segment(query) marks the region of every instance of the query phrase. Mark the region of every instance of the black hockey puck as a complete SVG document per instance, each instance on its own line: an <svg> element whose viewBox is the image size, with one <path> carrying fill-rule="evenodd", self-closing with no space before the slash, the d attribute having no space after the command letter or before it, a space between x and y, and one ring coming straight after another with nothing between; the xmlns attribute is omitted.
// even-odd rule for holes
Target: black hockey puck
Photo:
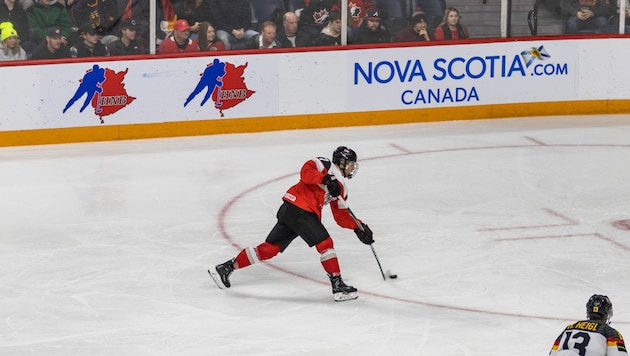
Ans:
<svg viewBox="0 0 630 356"><path fill-rule="evenodd" d="M391 274L390 277L391 279L395 279L398 278L397 274Z"/></svg>

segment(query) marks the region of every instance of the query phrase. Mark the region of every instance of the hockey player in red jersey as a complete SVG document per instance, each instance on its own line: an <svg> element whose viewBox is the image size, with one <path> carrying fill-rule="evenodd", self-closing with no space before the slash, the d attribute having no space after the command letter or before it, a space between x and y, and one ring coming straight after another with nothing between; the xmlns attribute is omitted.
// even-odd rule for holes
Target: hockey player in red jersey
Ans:
<svg viewBox="0 0 630 356"><path fill-rule="evenodd" d="M340 268L332 239L321 221L322 208L326 203L330 205L336 223L343 228L353 229L360 241L369 245L374 242L372 232L367 225L359 220L362 230L357 224L344 204L348 191L346 180L355 176L358 170L357 156L354 151L344 146L340 146L333 153L332 163L328 158L318 157L305 162L300 170L300 181L288 189L283 198L283 203L277 213L277 222L263 243L254 248L245 248L233 258L208 271L220 289L231 287L229 277L234 270L243 268L257 262L270 259L286 249L293 240L299 236L311 247L315 247L320 254L321 263L330 280L335 301L351 300L358 297L356 288L345 284L341 277Z"/></svg>
<svg viewBox="0 0 630 356"><path fill-rule="evenodd" d="M594 294L586 304L587 320L578 321L566 327L555 341L549 354L551 356L628 356L623 338L617 330L608 325L613 314L612 304L610 300L607 296Z"/></svg>

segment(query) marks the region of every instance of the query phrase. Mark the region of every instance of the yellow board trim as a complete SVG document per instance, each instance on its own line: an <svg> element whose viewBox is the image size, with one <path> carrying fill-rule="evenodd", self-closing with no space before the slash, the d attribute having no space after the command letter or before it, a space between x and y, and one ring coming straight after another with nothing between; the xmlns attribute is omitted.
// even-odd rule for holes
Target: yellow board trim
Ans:
<svg viewBox="0 0 630 356"><path fill-rule="evenodd" d="M206 135L260 132L299 129L327 128L347 126L363 126L445 121L542 116L615 114L630 113L630 100L595 100L593 101L504 104L457 107L396 110L346 113L338 113L234 119L223 119L123 125L110 125L83 127L0 132L0 146L15 146L123 140Z"/></svg>

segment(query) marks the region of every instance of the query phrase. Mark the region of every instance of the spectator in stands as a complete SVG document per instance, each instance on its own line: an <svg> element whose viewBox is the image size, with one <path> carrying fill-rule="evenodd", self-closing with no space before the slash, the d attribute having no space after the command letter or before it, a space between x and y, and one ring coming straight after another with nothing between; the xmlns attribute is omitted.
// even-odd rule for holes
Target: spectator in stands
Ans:
<svg viewBox="0 0 630 356"><path fill-rule="evenodd" d="M218 38L223 42L227 50L238 49L245 49L247 40L259 33L250 28L252 21L252 14L249 0L216 0L213 8L217 22L218 29L217 34Z"/></svg>
<svg viewBox="0 0 630 356"><path fill-rule="evenodd" d="M299 20L297 16L294 12L287 12L283 15L282 22L282 27L278 31L277 35L277 39L283 48L303 47L311 45L307 38L304 37L304 34L298 31L298 26Z"/></svg>
<svg viewBox="0 0 630 356"><path fill-rule="evenodd" d="M463 24L460 17L459 12L455 7L449 7L444 11L444 15L442 21L435 30L434 39L439 41L448 40L468 39L470 37L467 28Z"/></svg>
<svg viewBox="0 0 630 356"><path fill-rule="evenodd" d="M368 11L376 9L376 6L374 0L354 0L352 1L348 1L348 32L348 41L352 42L356 34L357 29L360 27L364 19L367 15Z"/></svg>
<svg viewBox="0 0 630 356"><path fill-rule="evenodd" d="M226 51L225 45L218 38L216 34L216 28L210 23L204 21L199 25L198 40L198 45L201 52Z"/></svg>
<svg viewBox="0 0 630 356"><path fill-rule="evenodd" d="M369 44L386 43L391 41L391 36L387 28L382 23L382 18L380 12L375 9L371 9L368 13L361 25L357 30L355 35L353 37L354 39L353 44Z"/></svg>
<svg viewBox="0 0 630 356"><path fill-rule="evenodd" d="M134 19L138 25L138 29L137 34L138 38L144 41L143 45L147 48L149 48L150 29L149 25L150 21L150 2L152 1L157 2L156 27L156 36L158 43L166 37L166 32L162 28L162 22L166 23L170 22L172 23L176 15L175 14L171 0L118 0L118 7L122 14L121 19Z"/></svg>
<svg viewBox="0 0 630 356"><path fill-rule="evenodd" d="M446 0L416 0L416 4L420 6L416 8L416 11L423 12L427 17L427 26L432 36L434 30L441 21L446 7Z"/></svg>
<svg viewBox="0 0 630 356"><path fill-rule="evenodd" d="M374 0L355 0L351 1L348 1L348 25L352 28L359 28L363 20L367 15L368 11L371 10L376 9L376 6Z"/></svg>
<svg viewBox="0 0 630 356"><path fill-rule="evenodd" d="M302 36L307 39L308 42L312 42L313 39L318 36L321 31L327 24L330 13L334 10L340 11L341 7L339 0L304 0L305 5L300 14L300 20L298 32L302 33Z"/></svg>
<svg viewBox="0 0 630 356"><path fill-rule="evenodd" d="M107 48L100 40L101 35L93 26L93 22L86 22L80 29L79 31L82 41L70 47L70 51L71 57L76 58L105 56L109 56L109 52Z"/></svg>
<svg viewBox="0 0 630 356"><path fill-rule="evenodd" d="M199 50L197 39L190 39L190 26L187 21L182 19L183 20L177 20L173 28L172 34L159 44L158 54L179 53L188 52L198 52Z"/></svg>
<svg viewBox="0 0 630 356"><path fill-rule="evenodd" d="M137 22L133 19L125 19L120 22L120 38L108 45L108 50L111 56L147 54L148 52L144 45L144 41L137 39L138 28L137 27Z"/></svg>
<svg viewBox="0 0 630 356"><path fill-rule="evenodd" d="M619 33L619 19L620 5L620 1L617 1L617 5L616 14L612 18L612 19L608 25L596 31L598 33ZM624 34L630 34L630 0L625 0L625 25Z"/></svg>
<svg viewBox="0 0 630 356"><path fill-rule="evenodd" d="M616 11L615 4L608 0L566 0L561 2L561 8L563 12L569 15L566 22L566 34L573 34L583 31L594 32L608 25L609 21Z"/></svg>
<svg viewBox="0 0 630 356"><path fill-rule="evenodd" d="M247 42L246 48L251 49L261 49L278 48L282 45L276 40L277 26L274 22L270 21L265 21L261 26L260 34L254 36L250 38Z"/></svg>
<svg viewBox="0 0 630 356"><path fill-rule="evenodd" d="M9 61L26 60L27 56L26 52L20 45L18 38L18 34L11 22L2 22L0 25L0 61Z"/></svg>
<svg viewBox="0 0 630 356"><path fill-rule="evenodd" d="M203 22L216 23L211 10L210 6L206 0L184 0L174 5L174 10L178 19L186 19L191 26L191 31L194 33L200 33L199 25Z"/></svg>
<svg viewBox="0 0 630 356"><path fill-rule="evenodd" d="M71 58L68 47L63 42L63 38L62 29L58 26L53 26L48 29L46 33L45 40L35 48L30 59L54 59Z"/></svg>
<svg viewBox="0 0 630 356"><path fill-rule="evenodd" d="M69 14L66 8L55 0L38 0L27 10L27 15L30 32L30 39L41 44L49 35L48 31L51 27L56 26L61 30L61 40L64 45L67 45L72 32L72 22Z"/></svg>
<svg viewBox="0 0 630 356"><path fill-rule="evenodd" d="M15 30L19 35L20 46L30 54L37 44L29 40L29 28L27 16L22 0L0 0L0 23L5 22L10 22Z"/></svg>
<svg viewBox="0 0 630 356"><path fill-rule="evenodd" d="M91 23L92 27L103 37L102 43L111 43L117 39L115 27L119 19L120 14L116 0L67 0L67 6L70 10L71 18L73 23L76 28L80 28L87 23Z"/></svg>
<svg viewBox="0 0 630 356"><path fill-rule="evenodd" d="M431 40L427 27L427 16L423 13L416 13L412 18L409 26L403 29L398 33L394 39L394 42L422 42Z"/></svg>
<svg viewBox="0 0 630 356"><path fill-rule="evenodd" d="M335 10L330 13L328 25L322 29L321 33L316 37L313 40L312 44L315 46L339 46L342 44L341 39L341 30L342 26L341 21L341 15L340 11Z"/></svg>

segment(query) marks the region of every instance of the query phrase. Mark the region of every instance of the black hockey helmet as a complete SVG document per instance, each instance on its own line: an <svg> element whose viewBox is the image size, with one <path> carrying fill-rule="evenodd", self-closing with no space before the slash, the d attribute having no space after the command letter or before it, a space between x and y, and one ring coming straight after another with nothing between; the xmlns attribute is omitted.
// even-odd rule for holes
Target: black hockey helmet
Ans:
<svg viewBox="0 0 630 356"><path fill-rule="evenodd" d="M358 171L357 155L355 151L345 146L339 146L333 153L332 158L332 162L336 165L340 167L346 177L346 178L350 179L356 175ZM355 162L355 166L354 170L350 173L346 175L345 169L348 162Z"/></svg>
<svg viewBox="0 0 630 356"><path fill-rule="evenodd" d="M591 320L600 320L608 324L610 323L610 320L613 314L613 310L611 301L607 296L595 294L591 296L586 305L587 317Z"/></svg>

